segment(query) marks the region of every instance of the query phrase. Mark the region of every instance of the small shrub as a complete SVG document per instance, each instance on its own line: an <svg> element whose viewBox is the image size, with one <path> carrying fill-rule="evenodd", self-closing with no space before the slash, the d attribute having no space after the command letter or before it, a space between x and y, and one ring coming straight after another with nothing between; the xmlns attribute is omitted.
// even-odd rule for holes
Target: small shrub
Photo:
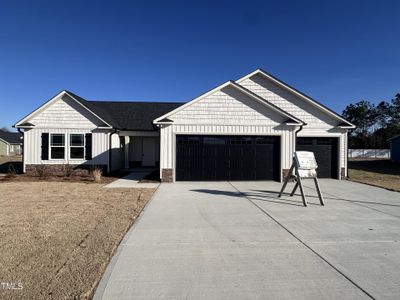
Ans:
<svg viewBox="0 0 400 300"><path fill-rule="evenodd" d="M9 178L14 178L17 174L16 170L13 164L10 164L8 168L6 177Z"/></svg>
<svg viewBox="0 0 400 300"><path fill-rule="evenodd" d="M92 176L94 180L94 182L99 183L102 181L102 169L100 167L96 166L95 166L90 169L90 173Z"/></svg>
<svg viewBox="0 0 400 300"><path fill-rule="evenodd" d="M48 176L48 172L47 171L46 166L42 165L36 165L35 168L36 175L40 178L44 178Z"/></svg>
<svg viewBox="0 0 400 300"><path fill-rule="evenodd" d="M62 167L62 173L64 177L71 177L72 173L73 175L74 168L73 166L68 164L64 164Z"/></svg>

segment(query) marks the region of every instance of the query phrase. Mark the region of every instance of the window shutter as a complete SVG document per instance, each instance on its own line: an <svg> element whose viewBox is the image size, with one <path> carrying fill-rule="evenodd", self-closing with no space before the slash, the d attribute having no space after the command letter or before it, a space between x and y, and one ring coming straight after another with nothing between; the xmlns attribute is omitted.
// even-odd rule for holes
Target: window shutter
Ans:
<svg viewBox="0 0 400 300"><path fill-rule="evenodd" d="M92 160L92 133L89 133L85 134L85 159L88 160Z"/></svg>
<svg viewBox="0 0 400 300"><path fill-rule="evenodd" d="M41 159L44 160L48 160L49 158L49 133L42 133L41 138Z"/></svg>

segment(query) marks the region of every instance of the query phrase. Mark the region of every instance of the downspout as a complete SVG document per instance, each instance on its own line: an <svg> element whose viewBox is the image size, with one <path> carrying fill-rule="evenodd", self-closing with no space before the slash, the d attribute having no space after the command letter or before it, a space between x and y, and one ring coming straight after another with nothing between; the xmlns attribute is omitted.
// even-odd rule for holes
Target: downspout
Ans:
<svg viewBox="0 0 400 300"><path fill-rule="evenodd" d="M112 135L116 133L117 133L117 129L113 129L111 134L109 136L109 165L108 163L109 167L109 175L112 171Z"/></svg>
<svg viewBox="0 0 400 300"><path fill-rule="evenodd" d="M25 173L25 169L24 154L25 156L24 151L24 132L22 132L20 128L17 128L18 132L21 133L23 138L22 139L22 164L23 162L22 168L22 172Z"/></svg>
<svg viewBox="0 0 400 300"><path fill-rule="evenodd" d="M297 134L302 130L304 125L308 125L306 124L302 125L301 124L299 129L295 131L295 145L294 149L296 152L297 140Z"/></svg>

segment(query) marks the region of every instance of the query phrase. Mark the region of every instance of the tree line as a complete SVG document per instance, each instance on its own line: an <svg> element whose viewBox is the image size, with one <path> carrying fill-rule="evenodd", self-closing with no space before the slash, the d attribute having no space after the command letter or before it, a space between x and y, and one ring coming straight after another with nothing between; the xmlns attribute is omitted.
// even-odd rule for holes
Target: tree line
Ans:
<svg viewBox="0 0 400 300"><path fill-rule="evenodd" d="M400 134L400 92L390 101L381 101L379 104L375 105L368 101L364 100L348 105L342 113L343 117L358 127L349 133L349 148L374 149L384 149L389 147L389 143L387 140L395 135Z"/></svg>

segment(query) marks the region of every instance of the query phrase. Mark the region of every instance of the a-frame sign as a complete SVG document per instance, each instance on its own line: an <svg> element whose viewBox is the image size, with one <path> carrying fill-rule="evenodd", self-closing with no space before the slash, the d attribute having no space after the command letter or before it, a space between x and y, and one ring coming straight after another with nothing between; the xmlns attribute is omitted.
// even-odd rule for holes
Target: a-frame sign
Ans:
<svg viewBox="0 0 400 300"><path fill-rule="evenodd" d="M324 205L324 202L317 177L317 170L318 166L313 152L303 151L296 151L293 158L293 163L285 180L279 195L280 198L289 181L290 180L294 179L296 183L290 195L293 196L299 186L304 206L307 206L307 202L302 181L302 179L313 179L315 184L319 199L321 205Z"/></svg>

